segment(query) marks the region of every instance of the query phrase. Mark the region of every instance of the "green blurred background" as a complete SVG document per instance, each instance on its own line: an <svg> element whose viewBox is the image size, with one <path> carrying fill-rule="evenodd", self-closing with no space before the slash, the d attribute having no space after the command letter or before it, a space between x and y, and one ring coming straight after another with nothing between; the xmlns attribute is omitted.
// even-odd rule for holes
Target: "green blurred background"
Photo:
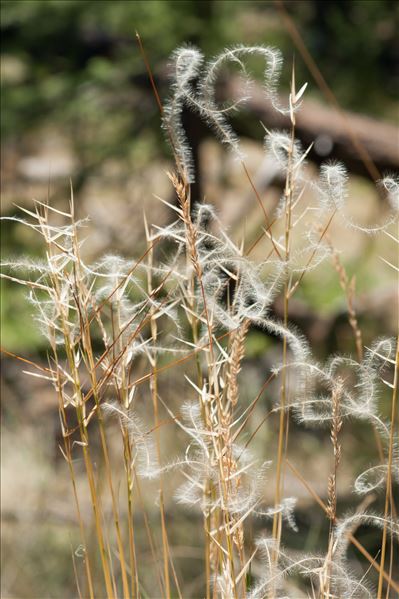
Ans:
<svg viewBox="0 0 399 599"><path fill-rule="evenodd" d="M197 44L208 57L230 44L271 44L280 48L289 65L296 52L297 81L310 81L307 96L322 99L322 95L295 48L277 3L245 1L161 1L20 0L1 2L2 52L1 56L2 214L15 214L14 202L24 204L35 197L44 200L49 186L53 198L65 194L71 176L78 200L87 192L88 183L103 176L119 185L147 165L168 158L169 154L160 126L159 114L135 37L135 30L140 33L163 98L168 94L166 72L168 57L178 45L189 42ZM304 42L343 108L366 113L381 118L394 120L397 115L395 97L398 87L398 40L395 36L399 10L397 2L389 0L313 1L285 2L285 8L298 28ZM34 329L25 328L22 337L19 330L20 320L4 299L4 342L8 347L21 350L41 343ZM6 252L35 251L34 239L25 240L20 227L7 224L1 239ZM23 311L22 291L13 290L12 305ZM284 69L282 87L289 82L290 67ZM112 234L109 242L118 244L118 235ZM262 131L255 122L259 140Z"/></svg>
<svg viewBox="0 0 399 599"><path fill-rule="evenodd" d="M309 81L307 97L325 103L324 97L295 48L279 3L263 1L186 1L17 0L1 2L1 134L2 216L17 215L16 204L29 207L33 198L51 201L62 207L69 198L69 178L73 183L79 216L91 216L89 257L108 251L134 257L143 245L142 209L144 205L155 222L168 222L172 216L152 200L154 192L167 197L168 187L165 170L171 167L170 153L160 127L160 117L134 33L139 31L162 98L168 96L167 69L169 55L180 43L196 43L208 57L231 44L263 44L279 46L289 67L283 71L282 88L289 85L291 60L295 52L297 82ZM4 421L3 448L3 597L70 597L75 595L70 550L77 538L72 507L64 507L70 500L64 464L57 457L58 420L52 391L21 376L21 369L13 360L4 360L2 377ZM366 114L378 121L397 121L399 3L392 0L304 0L283 3L305 44L343 109ZM379 334L392 333L395 308L389 269L381 265L378 254L395 261L391 245L376 238L365 243L341 236L342 246L351 246L347 266L350 274L356 273L363 304L360 319L367 341ZM320 355L334 350L353 351L353 347L338 280L332 269L309 276L300 295L299 324L319 346ZM2 346L35 360L45 360L46 348L35 326L23 289L2 283ZM231 199L240 202L248 190L242 176L226 174L226 165L213 144L205 142L201 153L207 197L217 202L225 183ZM5 221L2 225L2 258L23 254L38 256L43 252L38 238L21 226ZM351 177L351 191L373 215L383 211L373 187L365 178ZM249 374L259 371L267 340L256 330L248 339ZM256 168L262 153L260 141L262 130L248 137L247 144ZM367 438L368 431L360 428L347 441L355 453ZM310 520L308 546L312 547L321 530L323 518ZM307 441L298 434L308 461L318 447L317 436ZM321 464L315 462L308 470L316 476ZM312 321L315 309L321 313L321 320ZM381 292L376 301L374 290L379 286ZM199 565L191 572L202 575Z"/></svg>

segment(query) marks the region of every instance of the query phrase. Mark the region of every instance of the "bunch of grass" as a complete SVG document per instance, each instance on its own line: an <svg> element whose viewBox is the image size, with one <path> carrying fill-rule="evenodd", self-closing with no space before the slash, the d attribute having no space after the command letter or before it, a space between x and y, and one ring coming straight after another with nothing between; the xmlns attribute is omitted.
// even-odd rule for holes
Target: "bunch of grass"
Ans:
<svg viewBox="0 0 399 599"><path fill-rule="evenodd" d="M317 181L312 183L316 203L310 208L302 208L303 191L308 184L304 170L307 153L295 138L296 115L306 84L297 91L294 70L287 107L279 105L277 85L282 62L279 51L270 47L238 47L226 50L207 64L199 49L183 46L173 54L174 80L171 97L164 107L163 124L176 160L176 170L168 175L176 195L176 204L168 204L178 217L168 227L146 226L147 249L138 259L128 260L109 254L91 266L83 261L80 231L85 223L75 219L72 191L68 212L36 201L33 210L22 209L30 220L12 217L41 234L45 247L45 261L35 263L20 259L3 264L13 272L2 276L26 286L39 325L49 342L49 364L27 373L50 381L57 394L63 442L62 452L69 469L84 555L84 570L73 563L80 597L182 597L184 587L173 558L165 506L165 477L176 471L185 479L176 492L176 502L200 513L203 524L191 533L204 535L203 596L227 599L287 597L288 581L301 579L307 596L323 598L386 597L399 588L393 577L393 544L398 532L393 494L398 458L395 426L397 394L398 358L396 340L379 339L365 352L354 305L354 279L350 280L327 233L332 221L338 217L367 234L385 231L395 219L398 205L398 183L392 176L382 180L391 209L385 222L367 228L346 215L347 175L343 164L324 164ZM195 174L180 118L185 105L205 119L240 162L256 194L237 137L227 121L228 113L241 105L219 108L213 91L219 71L228 61L236 64L247 78L245 58L254 55L265 59L265 100L289 117L291 128L286 132L266 131L265 146L285 174L284 192L273 216L262 207L265 224L262 236L269 242L269 251L258 264L250 259L254 244L237 246L223 227L212 205L191 206L190 187ZM307 272L331 256L347 300L349 321L355 336L357 357L333 356L323 364L317 362L304 335L290 324L290 302ZM339 517L338 477L342 451L340 435L349 418L371 422L378 444L380 462L358 476L354 487L359 494L385 493L384 514L374 514L364 509L364 499L357 511ZM286 458L291 416L303 424L329 427L333 453L332 468L327 480L327 505L320 499ZM292 552L283 546L285 524L295 530L295 498L285 496L284 481L287 464L307 487L324 510L330 523L326 555ZM239 375L245 357L247 336L253 326L282 341L281 359L268 374L259 393L248 406L241 400ZM260 457L247 447L258 430L244 442L250 419L261 397L272 381L280 384L270 412L278 421L277 447L267 447ZM185 375L191 390L191 399L181 402L176 413L163 399L158 380L161 371L194 360L195 374ZM188 440L181 458L165 460L159 433L165 418L176 424ZM137 516L140 512L152 556L156 583L147 591L142 579L143 561L137 546ZM366 574L359 578L350 569L346 553L352 541L378 572L378 589L373 589ZM143 499L143 479L157 480L160 533L160 550ZM355 538L355 530L365 522L383 530L379 563ZM95 535L90 532L91 524L81 512L75 460L81 454L91 501ZM117 419L120 432L120 461L123 465L124 481L120 480L108 445L111 416ZM378 402L381 388L386 383L392 391L391 420L380 417ZM138 415L136 389L148 386L148 405L152 404L152 422L147 408L144 420ZM265 480L270 468L275 470L274 505L264 505ZM254 517L270 522L270 530L254 541L250 530ZM272 302L279 293L283 298L283 320L273 317ZM175 248L166 260L159 260L156 250L166 241ZM314 211L316 224L311 231L300 230L308 210ZM382 371L389 366L394 372L392 384L383 378ZM99 440L101 469L91 449ZM104 512L105 497L111 503L111 525ZM148 366L144 376L139 369L144 360ZM19 269L30 274L25 278L16 276ZM388 536L392 550L387 556ZM102 580L97 576L99 560ZM254 581L254 564L259 575Z"/></svg>

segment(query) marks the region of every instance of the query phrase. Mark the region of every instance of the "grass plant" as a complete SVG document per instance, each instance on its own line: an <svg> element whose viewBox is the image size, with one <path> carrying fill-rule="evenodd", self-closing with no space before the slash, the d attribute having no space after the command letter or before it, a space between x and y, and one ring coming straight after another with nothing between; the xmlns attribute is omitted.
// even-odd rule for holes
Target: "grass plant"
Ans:
<svg viewBox="0 0 399 599"><path fill-rule="evenodd" d="M166 202L176 219L165 227L145 223L147 247L143 254L130 260L109 254L90 265L85 263L82 234L86 222L76 218L73 192L66 211L36 200L32 209L20 208L24 216L8 217L35 230L43 238L44 258L41 262L22 259L5 261L3 277L25 286L39 326L48 341L48 366L28 363L28 375L43 378L53 386L57 397L63 443L60 449L69 469L84 558L73 563L79 597L187 598L170 534L171 518L166 480L176 480L174 519L183 505L193 514L191 535L203 538L202 596L208 599L275 599L285 597L341 598L394 597L399 589L394 563L399 531L393 489L398 477L397 414L398 352L396 340L382 337L365 348L356 312L355 279L348 276L329 233L332 221L339 218L366 235L386 235L398 242L391 229L397 215L399 182L391 175L380 181L387 199L387 217L371 226L356 222L347 212L347 172L338 162L323 165L317 178L309 182L305 167L308 151L295 138L296 119L307 84L297 87L294 67L288 100L285 106L277 93L282 60L279 50L262 46L229 48L208 63L198 49L188 46L177 49L172 58L173 81L170 98L161 107L163 126L175 159L175 169L168 174L176 202ZM264 224L259 239L234 242L211 204L192 205L190 187L196 177L182 122L183 107L197 112L238 160L259 203ZM265 100L288 117L290 128L287 132L265 130L265 150L277 163L286 183L278 206L267 209L254 184L238 139L227 118L245 102L219 107L214 86L224 66L233 64L249 83L246 59L263 59ZM355 352L354 356L331 355L324 363L317 360L304 334L290 323L290 303L310 269L335 267L346 299ZM357 420L368 425L376 438L375 463L353 482L360 497L358 508L345 514L340 508L339 475L343 451L341 432ZM301 426L322 428L332 441L331 472L326 474L326 502L322 499L288 458L292 420ZM297 532L296 499L285 494L286 471L293 473L325 513L330 525L323 554L287 549L284 540L287 527ZM264 384L252 402L243 402L240 379L246 366L246 338L254 328L279 342L280 358L264 376ZM160 376L172 369L184 379L186 398L172 404L164 398ZM381 531L381 551L374 557L356 538L356 530L365 524ZM262 454L252 449L252 442L266 419L274 422L278 432L276 446L264 446ZM165 455L165 437L179 430L187 444L179 457ZM370 568L360 574L351 570L347 549L352 542L363 555ZM157 486L156 500L160 529L154 526L144 488L148 481ZM384 387L391 393L391 419L381 417L379 402ZM110 448L110 429L116 421L120 438L118 459ZM274 479L274 503L266 505L263 492L269 475ZM384 513L369 511L370 496L383 494ZM92 512L90 519L81 510L81 493L90 493ZM266 393L269 408L260 422L252 422ZM77 460L83 460L86 488L78 488ZM283 300L283 319L276 318L272 304L279 295ZM252 259L253 249L261 243L265 249L262 261ZM255 538L252 530L259 519L265 532ZM304 205L304 190L312 192L313 203Z"/></svg>

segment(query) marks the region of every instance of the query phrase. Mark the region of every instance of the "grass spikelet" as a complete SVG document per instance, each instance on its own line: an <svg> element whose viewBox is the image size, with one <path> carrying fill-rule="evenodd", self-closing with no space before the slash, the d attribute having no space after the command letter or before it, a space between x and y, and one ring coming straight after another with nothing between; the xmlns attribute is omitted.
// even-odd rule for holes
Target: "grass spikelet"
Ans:
<svg viewBox="0 0 399 599"><path fill-rule="evenodd" d="M245 320L232 336L232 341L230 353L231 359L228 375L228 398L233 407L237 404L239 395L238 382L238 375L241 369L241 362L245 354L245 349L244 345L246 336L248 332L250 322L249 320Z"/></svg>

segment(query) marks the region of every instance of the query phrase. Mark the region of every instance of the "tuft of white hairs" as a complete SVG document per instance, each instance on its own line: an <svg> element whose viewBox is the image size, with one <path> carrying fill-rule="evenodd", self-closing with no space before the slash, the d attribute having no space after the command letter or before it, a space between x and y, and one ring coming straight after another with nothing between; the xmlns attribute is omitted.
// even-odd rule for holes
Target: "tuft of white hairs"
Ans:
<svg viewBox="0 0 399 599"><path fill-rule="evenodd" d="M264 60L265 64L263 75L263 86L266 97L277 111L284 114L288 114L299 107L299 103L292 107L281 107L277 93L277 88L281 70L282 60L280 51L275 48L261 45L253 46L238 45L231 48L227 48L213 59L206 63L202 52L193 46L182 46L173 53L171 61L172 79L172 95L165 105L163 117L163 126L177 158L178 166L182 172L186 181L192 183L195 177L191 149L188 144L181 120L184 105L198 113L213 130L222 143L226 145L234 154L237 158L242 159L238 138L227 120L226 115L240 107L247 100L245 95L229 107L218 107L215 95L215 86L221 70L227 63L232 63L238 66L247 83L250 83L244 61L248 57L257 56Z"/></svg>

